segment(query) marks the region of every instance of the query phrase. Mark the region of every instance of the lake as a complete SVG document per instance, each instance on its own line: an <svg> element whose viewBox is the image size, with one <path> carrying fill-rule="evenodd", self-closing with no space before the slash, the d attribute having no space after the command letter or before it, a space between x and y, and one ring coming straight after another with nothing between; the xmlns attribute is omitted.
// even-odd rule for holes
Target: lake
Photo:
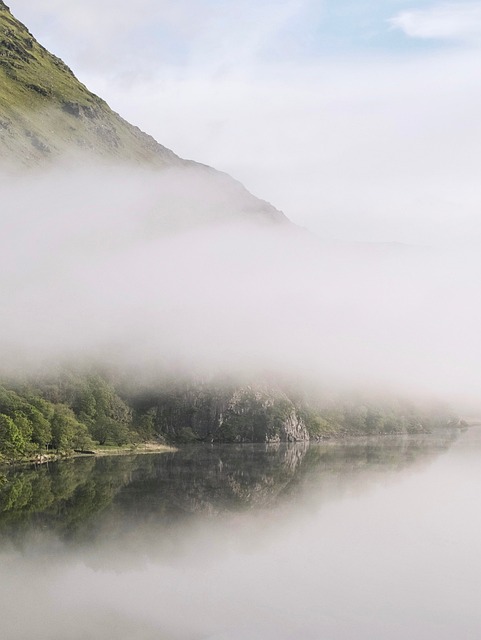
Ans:
<svg viewBox="0 0 481 640"><path fill-rule="evenodd" d="M71 459L35 469L17 468L0 475L0 634L4 640L214 640L430 640L477 639L481 636L481 509L481 427L462 432L410 437L388 437L306 445L192 445L174 453Z"/></svg>

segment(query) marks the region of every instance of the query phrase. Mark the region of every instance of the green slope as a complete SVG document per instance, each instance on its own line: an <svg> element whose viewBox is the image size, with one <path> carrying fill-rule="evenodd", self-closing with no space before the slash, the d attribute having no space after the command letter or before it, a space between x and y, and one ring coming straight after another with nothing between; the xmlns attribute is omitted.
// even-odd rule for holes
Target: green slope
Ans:
<svg viewBox="0 0 481 640"><path fill-rule="evenodd" d="M181 168L185 180L181 205L209 220L237 216L255 218L260 222L288 224L287 218L270 204L253 196L239 183L226 174L196 162L184 160L111 110L107 103L89 91L74 75L64 62L42 47L24 25L13 16L7 6L0 0L0 171L5 175L23 168L45 167L56 162L75 164L103 161L113 164L143 165L151 169Z"/></svg>
<svg viewBox="0 0 481 640"><path fill-rule="evenodd" d="M13 16L6 5L0 0L0 157L5 163L14 161L27 166L44 163L49 158L53 159L62 154L74 154L78 151L117 161L128 160L163 166L183 163L174 153L157 143L154 139L128 123L110 109L108 105L79 82L69 68L58 58L51 54L37 42L28 29Z"/></svg>

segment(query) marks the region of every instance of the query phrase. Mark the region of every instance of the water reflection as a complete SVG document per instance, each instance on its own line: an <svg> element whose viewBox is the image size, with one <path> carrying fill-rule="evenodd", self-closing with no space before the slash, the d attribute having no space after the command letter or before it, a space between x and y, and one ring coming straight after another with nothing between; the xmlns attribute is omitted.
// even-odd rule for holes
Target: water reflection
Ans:
<svg viewBox="0 0 481 640"><path fill-rule="evenodd" d="M452 432L434 436L372 438L341 443L276 445L202 445L187 447L175 453L72 459L35 468L19 468L10 470L1 477L0 494L0 531L4 540L10 538L19 541L33 531L51 532L66 542L94 542L99 535L105 538L106 532L115 530L117 539L122 531L130 531L146 526L169 527L178 522L256 509L265 510L300 501L319 500L320 496L331 499L375 481L379 477L416 465L426 464L449 447L455 436Z"/></svg>
<svg viewBox="0 0 481 640"><path fill-rule="evenodd" d="M379 637L388 640L477 640L481 634L479 595L481 587L481 517L477 508L481 487L481 429L471 430L454 442L452 436L369 440L306 447L288 446L194 447L175 454L73 460L39 470L11 470L1 489L3 538L0 553L0 607L2 639L21 640L34 636L38 640L295 640L372 640Z"/></svg>

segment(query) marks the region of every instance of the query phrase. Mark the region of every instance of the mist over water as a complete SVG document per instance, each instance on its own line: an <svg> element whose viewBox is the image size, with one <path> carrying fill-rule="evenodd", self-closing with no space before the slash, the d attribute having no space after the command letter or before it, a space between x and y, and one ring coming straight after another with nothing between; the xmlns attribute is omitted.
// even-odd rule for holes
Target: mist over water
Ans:
<svg viewBox="0 0 481 640"><path fill-rule="evenodd" d="M450 435L368 439L330 445L298 446L197 446L175 454L74 461L54 466L43 474L54 491L58 472L74 479L77 465L81 481L70 498L58 496L58 506L21 508L20 501L2 514L1 594L3 634L11 640L35 636L41 639L116 637L143 640L152 638L283 639L326 637L344 639L383 637L424 639L477 638L481 624L477 595L479 589L481 520L473 508L480 488L481 432L474 427L453 444ZM99 493L101 484L110 486L110 498L89 511L87 496ZM33 476L17 470L15 478L26 486Z"/></svg>
<svg viewBox="0 0 481 640"><path fill-rule="evenodd" d="M172 169L163 173L101 166L69 172L59 169L31 176L27 191L21 179L2 182L2 213L0 241L0 292L5 302L0 319L0 342L4 356L3 366L45 367L62 359L94 358L156 375L159 371L239 376L274 371L305 381L437 395L449 400L478 402L477 369L481 357L478 333L481 311L478 293L479 253L474 250L383 245L328 243L286 222L266 205L259 205L239 184L201 169Z"/></svg>

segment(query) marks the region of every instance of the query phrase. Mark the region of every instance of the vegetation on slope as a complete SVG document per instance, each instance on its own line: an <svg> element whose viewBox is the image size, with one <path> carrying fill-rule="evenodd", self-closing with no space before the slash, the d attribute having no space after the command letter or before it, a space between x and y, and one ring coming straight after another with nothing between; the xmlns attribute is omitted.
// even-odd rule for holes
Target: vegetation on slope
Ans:
<svg viewBox="0 0 481 640"><path fill-rule="evenodd" d="M110 109L107 104L81 84L67 66L38 43L28 29L13 16L6 5L0 1L0 155L7 164L18 162L24 165L40 164L61 154L71 154L77 152L92 152L99 157L119 161L123 160L147 162L155 167L183 163L174 153L158 144L154 139L128 123Z"/></svg>

